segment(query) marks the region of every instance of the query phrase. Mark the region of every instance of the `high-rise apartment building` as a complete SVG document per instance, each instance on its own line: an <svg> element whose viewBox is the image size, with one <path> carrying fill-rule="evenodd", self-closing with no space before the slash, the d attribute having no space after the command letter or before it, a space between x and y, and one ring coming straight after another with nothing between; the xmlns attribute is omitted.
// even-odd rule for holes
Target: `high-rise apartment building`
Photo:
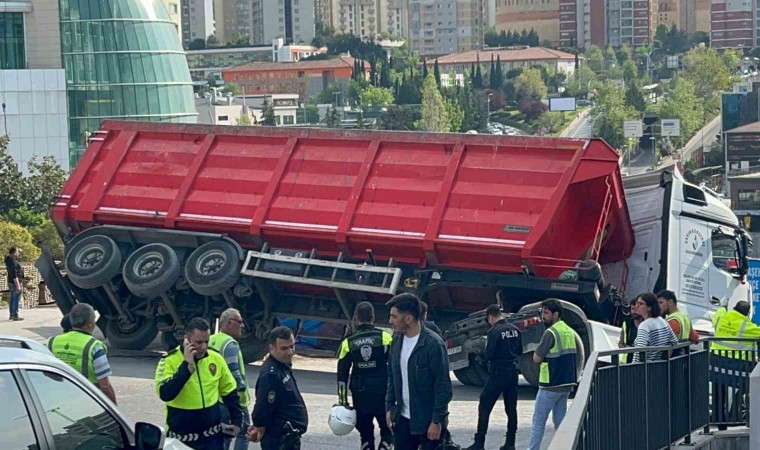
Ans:
<svg viewBox="0 0 760 450"><path fill-rule="evenodd" d="M301 44L310 44L315 36L316 13L314 0L254 0L252 13L254 45L267 45L277 38L283 38L286 44L290 43Z"/></svg>
<svg viewBox="0 0 760 450"><path fill-rule="evenodd" d="M236 42L242 41L249 44L252 42L253 32L253 0L214 0L214 17L215 35L221 43Z"/></svg>
<svg viewBox="0 0 760 450"><path fill-rule="evenodd" d="M171 21L174 23L178 33L179 39L182 40L182 24L181 5L180 0L162 0L162 2L166 8L168 14Z"/></svg>
<svg viewBox="0 0 760 450"><path fill-rule="evenodd" d="M616 47L624 45L635 47L647 45L652 41L655 29L654 13L652 0L560 0L560 14L559 24L560 34L560 45L564 47L574 47L585 48L592 44L601 47L611 46Z"/></svg>
<svg viewBox="0 0 760 450"><path fill-rule="evenodd" d="M408 0L408 37L410 47L423 56L436 56L479 49L483 48L485 30L490 26L495 14L489 11L495 10L495 0Z"/></svg>
<svg viewBox="0 0 760 450"><path fill-rule="evenodd" d="M756 23L760 17L756 17L758 9L755 0L712 0L711 7L711 46L715 48L753 48L757 42L758 30L760 22Z"/></svg>
<svg viewBox="0 0 760 450"><path fill-rule="evenodd" d="M659 0L656 5L657 10L655 15L656 21L654 25L655 30L660 25L664 25L668 27L675 25L677 29L685 31L690 36L699 31L710 32L710 8L711 4L710 0Z"/></svg>
<svg viewBox="0 0 760 450"><path fill-rule="evenodd" d="M350 34L364 38L377 38L380 33L387 33L393 36L402 37L406 35L406 24L407 18L404 0L327 0L330 5L328 9L331 20L330 24L337 33Z"/></svg>
<svg viewBox="0 0 760 450"><path fill-rule="evenodd" d="M181 15L182 43L186 46L191 42L197 39L201 39L205 40L211 35L215 34L214 13L214 0L181 0Z"/></svg>
<svg viewBox="0 0 760 450"><path fill-rule="evenodd" d="M547 40L555 44L559 42L561 30L560 25L561 21L560 16L563 10L562 6L563 2L569 3L574 9L575 0L549 0L545 1L523 0L496 0L495 6L496 22L495 27L497 31L521 32L523 30L535 30L538 34L540 41Z"/></svg>

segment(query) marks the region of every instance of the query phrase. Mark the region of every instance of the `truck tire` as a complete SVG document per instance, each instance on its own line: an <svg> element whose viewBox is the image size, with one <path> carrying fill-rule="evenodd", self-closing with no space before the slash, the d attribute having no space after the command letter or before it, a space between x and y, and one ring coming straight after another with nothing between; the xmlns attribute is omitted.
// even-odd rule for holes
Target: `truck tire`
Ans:
<svg viewBox="0 0 760 450"><path fill-rule="evenodd" d="M246 333L239 339L240 349L245 363L247 364L261 360L268 352L268 342L265 340L257 338L254 333Z"/></svg>
<svg viewBox="0 0 760 450"><path fill-rule="evenodd" d="M134 350L142 350L150 345L157 335L158 331L155 320L147 318L143 316L136 316L136 322L132 323L128 323L115 319L108 320L106 326L106 333L108 341L111 347L119 349Z"/></svg>
<svg viewBox="0 0 760 450"><path fill-rule="evenodd" d="M484 366L476 361L471 360L470 365L464 368L455 370L454 373L455 377L463 384L467 386L475 386L480 387L484 385L488 377L488 371Z"/></svg>
<svg viewBox="0 0 760 450"><path fill-rule="evenodd" d="M161 342L164 350L169 351L179 346L180 340L176 336L174 331L162 331L161 334Z"/></svg>
<svg viewBox="0 0 760 450"><path fill-rule="evenodd" d="M539 384L540 368L540 364L535 363L533 360L533 351L528 353L524 353L518 357L518 367L520 372L528 383L537 388Z"/></svg>
<svg viewBox="0 0 760 450"><path fill-rule="evenodd" d="M520 372L528 383L534 387L538 387L540 375L540 364L535 363L533 360L534 351L528 353L524 353L518 357L518 367ZM585 355L589 353L583 347L578 354L578 359L579 363L577 367L577 375L579 381L585 364ZM584 345L582 340L577 332L573 330L576 340L576 344Z"/></svg>
<svg viewBox="0 0 760 450"><path fill-rule="evenodd" d="M64 266L68 277L75 286L84 289L93 289L106 284L114 277L119 274L122 258L121 252L114 240L109 237L101 235L94 235L85 238L73 245L66 253L64 260Z"/></svg>
<svg viewBox="0 0 760 450"><path fill-rule="evenodd" d="M139 248L128 257L123 269L123 277L126 285L133 294L143 298L157 297L171 289L179 278L181 270L178 258L174 250L167 245L160 243L152 243Z"/></svg>
<svg viewBox="0 0 760 450"><path fill-rule="evenodd" d="M217 240L202 245L193 251L185 263L185 276L191 288L199 294L207 296L218 295L233 287L240 277L241 263L237 249L229 242Z"/></svg>

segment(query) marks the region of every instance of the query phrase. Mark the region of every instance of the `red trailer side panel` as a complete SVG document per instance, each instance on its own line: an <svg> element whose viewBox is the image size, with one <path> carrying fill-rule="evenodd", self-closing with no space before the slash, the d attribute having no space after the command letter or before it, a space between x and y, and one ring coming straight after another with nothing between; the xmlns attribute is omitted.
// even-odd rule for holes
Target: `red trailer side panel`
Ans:
<svg viewBox="0 0 760 450"><path fill-rule="evenodd" d="M222 127L106 121L96 135L53 208L55 223L75 233L100 223L227 233L251 249L269 241L271 246L307 250L315 248L322 254L350 253L363 256L370 249L378 260L389 259L421 265L503 272L520 272L524 266L539 276L555 276L579 258L598 257L603 263L628 257L634 243L615 152L602 141L520 137L396 132L317 130L259 127Z"/></svg>

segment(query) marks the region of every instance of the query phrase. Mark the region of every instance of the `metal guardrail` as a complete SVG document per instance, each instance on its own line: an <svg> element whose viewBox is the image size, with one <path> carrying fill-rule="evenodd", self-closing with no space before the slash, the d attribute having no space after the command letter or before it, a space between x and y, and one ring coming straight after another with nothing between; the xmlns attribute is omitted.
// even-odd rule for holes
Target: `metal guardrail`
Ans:
<svg viewBox="0 0 760 450"><path fill-rule="evenodd" d="M682 343L672 347L629 348L592 353L588 360L572 405L552 440L548 450L632 450L669 448L683 438L685 444L691 444L691 433L702 428L708 433L711 426L723 427L746 424L748 419L750 374L758 362L758 339L718 338L710 337L701 339L699 344ZM730 342L752 342L756 348L751 351L722 351L710 350L713 341ZM665 358L659 361L628 364L622 363L623 355L641 353L644 361L644 354L651 351L664 352ZM606 365L599 360L609 356L612 364Z"/></svg>

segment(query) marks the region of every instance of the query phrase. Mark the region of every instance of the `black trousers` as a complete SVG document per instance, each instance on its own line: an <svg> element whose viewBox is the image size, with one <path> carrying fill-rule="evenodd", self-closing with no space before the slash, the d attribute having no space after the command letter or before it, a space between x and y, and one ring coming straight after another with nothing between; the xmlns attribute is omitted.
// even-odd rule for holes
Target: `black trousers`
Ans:
<svg viewBox="0 0 760 450"><path fill-rule="evenodd" d="M370 443L370 448L374 449L375 438L374 431L374 421L376 421L380 430L381 441L389 443L393 443L393 435L386 421L385 408L385 393L376 393L352 392L353 405L357 415L357 419L356 428L360 435L362 445L365 443Z"/></svg>
<svg viewBox="0 0 760 450"><path fill-rule="evenodd" d="M499 397L502 396L507 417L507 423L506 446L513 446L515 443L515 439L517 428L517 397L518 375L517 367L513 369L503 370L490 375L480 395L478 409L478 418L477 431L474 439L479 442L484 442L488 427L490 415Z"/></svg>
<svg viewBox="0 0 760 450"><path fill-rule="evenodd" d="M268 429L260 443L262 450L301 450L301 435L296 435L284 437L279 434L275 433L270 434Z"/></svg>
<svg viewBox="0 0 760 450"><path fill-rule="evenodd" d="M204 439L199 442L184 442L182 443L195 450L224 450L224 436L220 434Z"/></svg>
<svg viewBox="0 0 760 450"><path fill-rule="evenodd" d="M395 426L394 431L394 450L423 450L436 450L441 443L438 441L432 441L428 439L426 434L411 434L410 420L403 417L401 417Z"/></svg>

